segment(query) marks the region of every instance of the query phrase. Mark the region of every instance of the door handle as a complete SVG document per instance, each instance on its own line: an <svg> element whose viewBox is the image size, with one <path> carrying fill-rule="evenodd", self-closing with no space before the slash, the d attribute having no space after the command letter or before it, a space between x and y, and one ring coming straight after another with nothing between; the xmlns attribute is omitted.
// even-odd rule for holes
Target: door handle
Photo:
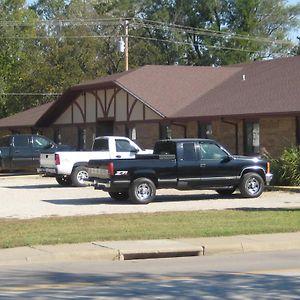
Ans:
<svg viewBox="0 0 300 300"><path fill-rule="evenodd" d="M116 158L121 158L121 155L116 155Z"/></svg>
<svg viewBox="0 0 300 300"><path fill-rule="evenodd" d="M200 167L206 167L206 164L200 164Z"/></svg>

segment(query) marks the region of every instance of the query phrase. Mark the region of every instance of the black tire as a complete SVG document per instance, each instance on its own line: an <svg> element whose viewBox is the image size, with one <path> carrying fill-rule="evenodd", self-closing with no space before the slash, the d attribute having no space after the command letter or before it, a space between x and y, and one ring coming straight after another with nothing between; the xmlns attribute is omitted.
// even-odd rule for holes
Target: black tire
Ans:
<svg viewBox="0 0 300 300"><path fill-rule="evenodd" d="M156 193L156 189L155 185L150 179L141 177L143 178L141 178L135 179L131 184L129 191L129 195L130 199L133 203L140 204L147 204L151 202L155 197Z"/></svg>
<svg viewBox="0 0 300 300"><path fill-rule="evenodd" d="M63 176L58 176L56 177L56 181L57 181L59 185L63 186L67 187L65 186L70 186L72 185L72 181L70 176L66 175L61 175Z"/></svg>
<svg viewBox="0 0 300 300"><path fill-rule="evenodd" d="M248 198L255 198L260 196L264 190L264 186L265 186L263 178L258 174L256 173L245 173L247 174L243 175L242 180L239 186L240 191L243 197Z"/></svg>
<svg viewBox="0 0 300 300"><path fill-rule="evenodd" d="M235 186L234 188L230 188L218 189L216 191L219 195L224 196L228 196L233 194L236 189Z"/></svg>
<svg viewBox="0 0 300 300"><path fill-rule="evenodd" d="M73 186L80 187L88 186L85 180L86 179L88 179L88 172L86 167L82 166L79 166L74 168L71 174L71 178Z"/></svg>
<svg viewBox="0 0 300 300"><path fill-rule="evenodd" d="M109 192L110 197L114 200L119 201L124 201L128 200L129 196L129 193L127 192Z"/></svg>

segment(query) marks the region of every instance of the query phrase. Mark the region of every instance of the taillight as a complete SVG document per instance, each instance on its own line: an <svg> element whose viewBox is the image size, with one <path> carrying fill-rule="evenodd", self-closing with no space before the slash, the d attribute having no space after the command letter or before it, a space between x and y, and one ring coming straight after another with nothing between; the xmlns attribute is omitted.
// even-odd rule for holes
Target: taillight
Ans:
<svg viewBox="0 0 300 300"><path fill-rule="evenodd" d="M110 176L114 176L114 166L113 162L109 162L107 166L108 173Z"/></svg>
<svg viewBox="0 0 300 300"><path fill-rule="evenodd" d="M54 156L55 161L55 165L60 165L60 159L59 154L55 154L55 158Z"/></svg>
<svg viewBox="0 0 300 300"><path fill-rule="evenodd" d="M270 167L270 162L267 162L267 166L266 173L270 173L271 172Z"/></svg>

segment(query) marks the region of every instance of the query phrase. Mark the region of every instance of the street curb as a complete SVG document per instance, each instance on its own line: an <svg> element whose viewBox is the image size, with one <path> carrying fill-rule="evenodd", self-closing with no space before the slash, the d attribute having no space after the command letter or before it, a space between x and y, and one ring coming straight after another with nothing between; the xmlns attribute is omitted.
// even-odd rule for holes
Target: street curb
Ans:
<svg viewBox="0 0 300 300"><path fill-rule="evenodd" d="M100 241L89 243L56 245L48 245L29 247L22 247L6 249L0 249L0 265L12 265L34 263L65 262L74 261L106 261L142 259L146 259L195 256L203 256L237 254L253 252L275 251L300 250L300 231L293 233L264 234L250 235L244 235L224 237L195 238L175 239L120 241L108 241L104 242Z"/></svg>
<svg viewBox="0 0 300 300"><path fill-rule="evenodd" d="M286 191L284 192L288 191L289 192L300 193L300 187L294 186L266 186L266 190L269 191Z"/></svg>

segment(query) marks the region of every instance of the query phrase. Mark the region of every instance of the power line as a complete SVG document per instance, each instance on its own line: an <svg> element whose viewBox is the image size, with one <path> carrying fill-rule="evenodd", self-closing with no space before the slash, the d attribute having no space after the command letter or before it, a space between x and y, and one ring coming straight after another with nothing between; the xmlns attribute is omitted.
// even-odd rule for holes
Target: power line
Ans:
<svg viewBox="0 0 300 300"><path fill-rule="evenodd" d="M292 42L285 40L277 40L266 37L259 37L247 35L238 34L230 32L213 30L204 28L200 28L168 23L158 21L154 21L146 19L128 18L104 18L102 19L70 19L54 20L40 21L33 23L26 23L10 21L0 21L0 24L4 26L26 26L30 27L40 25L45 25L52 26L50 25L71 26L98 26L102 25L113 26L123 26L123 23L125 20L130 21L130 25L138 25L142 27L151 29L164 30L168 29L183 34L192 34L202 36L202 35L211 37L231 39L235 39L274 44L294 46ZM14 39L11 36L7 38ZM83 37L83 36L78 36L78 38ZM85 38L91 36L84 36ZM77 38L75 36L71 38Z"/></svg>

